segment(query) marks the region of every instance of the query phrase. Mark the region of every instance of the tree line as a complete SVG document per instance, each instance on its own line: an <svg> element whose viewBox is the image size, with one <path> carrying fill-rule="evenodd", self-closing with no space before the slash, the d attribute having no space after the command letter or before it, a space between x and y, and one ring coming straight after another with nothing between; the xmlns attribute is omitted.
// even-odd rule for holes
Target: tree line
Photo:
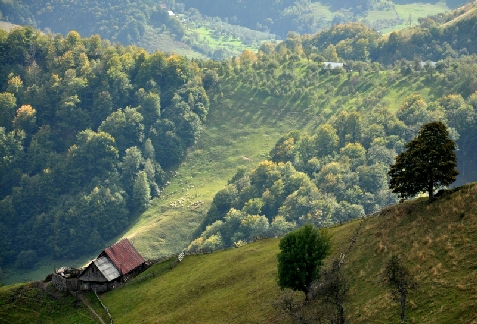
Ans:
<svg viewBox="0 0 477 324"><path fill-rule="evenodd" d="M328 29L312 35L305 35L301 37L294 37L294 42L301 42L301 46L310 53L317 52L325 53L326 61L357 61L378 62L386 66L394 63L399 60L406 60L411 61L416 59L422 62L442 60L448 58L457 58L461 56L477 53L477 49L472 37L476 31L477 15L471 15L455 23L441 27L438 19L434 20L429 17L422 20L420 25L412 28L393 32L387 36L381 36L379 32L362 23L352 22L335 25Z"/></svg>

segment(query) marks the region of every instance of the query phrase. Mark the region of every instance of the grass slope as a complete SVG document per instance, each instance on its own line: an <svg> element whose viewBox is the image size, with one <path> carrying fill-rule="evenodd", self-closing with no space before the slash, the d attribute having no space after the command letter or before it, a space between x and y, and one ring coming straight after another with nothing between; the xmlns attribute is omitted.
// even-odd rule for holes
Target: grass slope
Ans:
<svg viewBox="0 0 477 324"><path fill-rule="evenodd" d="M345 259L345 270L351 281L350 300L344 305L347 321L353 323L397 323L399 319L399 305L391 299L389 292L382 284L382 273L385 263L392 254L399 254L419 282L419 288L409 295L407 313L409 323L475 323L477 319L477 251L474 246L477 239L477 184L471 184L445 195L430 205L424 197L385 209L380 215L361 220L357 220L329 230L332 240L332 253L327 262L349 248L349 240L359 227L357 242ZM279 239L269 239L250 244L237 249L215 252L209 255L189 256L174 269L139 283L131 283L120 289L105 294L101 297L110 310L116 323L279 323L284 322L272 305L281 295L276 283L276 257ZM147 271L156 271L154 267Z"/></svg>
<svg viewBox="0 0 477 324"><path fill-rule="evenodd" d="M379 10L370 10L367 14L364 19L372 24L379 20L386 19L395 19L397 18L405 21L401 24L387 27L379 30L384 34L410 27L411 26L419 25L418 19L433 15L440 13L446 12L450 10L445 1L439 1L439 2L432 4L431 3L417 2L399 5L395 4L393 9Z"/></svg>
<svg viewBox="0 0 477 324"><path fill-rule="evenodd" d="M68 294L61 294L49 285L45 290L39 288L43 283L36 282L27 284L19 284L12 286L0 287L0 323L12 323L21 324L42 323L47 324L51 323L76 324L92 324L97 322L92 318L88 309L79 300Z"/></svg>
<svg viewBox="0 0 477 324"><path fill-rule="evenodd" d="M202 54L195 51L187 45L181 42L176 41L170 34L169 32L160 32L156 29L151 27L146 27L146 31L138 44L139 47L143 47L150 53L157 51L160 51L168 53L173 53L177 54L191 58L206 59L206 56Z"/></svg>

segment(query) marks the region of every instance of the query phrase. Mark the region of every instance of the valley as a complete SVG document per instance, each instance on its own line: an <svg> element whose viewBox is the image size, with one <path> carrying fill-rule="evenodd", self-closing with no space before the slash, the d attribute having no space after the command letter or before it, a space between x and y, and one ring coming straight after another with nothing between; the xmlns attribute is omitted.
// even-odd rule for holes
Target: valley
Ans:
<svg viewBox="0 0 477 324"><path fill-rule="evenodd" d="M78 300L56 295L38 282L58 266L84 266L104 248L126 237L147 260L164 260L122 287L101 295L117 323L135 323L139 317L144 323L211 322L243 323L248 322L293 323L281 303L303 304L303 294L280 291L276 279L276 258L280 236L307 223L326 228L332 239L332 253L325 261L327 267L347 248L351 235L358 241L346 258L344 272L349 280L349 299L345 301L346 319L353 323L398 321L398 306L381 282L386 260L399 254L419 282L419 288L409 296L408 311L410 323L457 323L477 320L474 300L476 207L474 201L477 177L477 46L473 36L477 29L477 2L449 11L461 4L438 1L425 4L400 1L360 4L294 1L273 4L267 19L260 10L247 17L244 5L263 6L263 1L230 3L217 17L212 7L189 0L179 3L168 1L160 7L146 0L133 4L111 3L112 12L98 6L96 27L104 32L108 16L111 23L129 15L128 23L98 36L92 30L70 31L74 18L68 24L52 18L40 3L25 2L26 7L0 0L0 16L18 24L30 23L43 31L2 21L0 25L0 241L0 283L0 317L20 323L92 323L89 312ZM403 203L389 189L389 166L425 123L442 120L456 144L458 179L431 204L423 193ZM65 8L83 10L81 2L60 5L54 2L48 12L62 13ZM175 267L169 264L181 252L212 252L189 256ZM105 322L106 316L92 294L84 297ZM313 301L295 309L305 316L313 316ZM42 306L35 312L32 307L36 300ZM174 17L163 10L174 9Z"/></svg>

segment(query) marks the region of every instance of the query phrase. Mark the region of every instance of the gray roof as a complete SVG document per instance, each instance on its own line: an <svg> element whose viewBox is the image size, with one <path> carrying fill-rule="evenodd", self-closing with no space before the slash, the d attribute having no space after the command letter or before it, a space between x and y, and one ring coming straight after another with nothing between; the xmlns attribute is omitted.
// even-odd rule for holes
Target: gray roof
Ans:
<svg viewBox="0 0 477 324"><path fill-rule="evenodd" d="M96 266L98 269L104 276L108 281L112 281L120 276L120 274L118 270L110 260L106 257L101 257L93 261Z"/></svg>

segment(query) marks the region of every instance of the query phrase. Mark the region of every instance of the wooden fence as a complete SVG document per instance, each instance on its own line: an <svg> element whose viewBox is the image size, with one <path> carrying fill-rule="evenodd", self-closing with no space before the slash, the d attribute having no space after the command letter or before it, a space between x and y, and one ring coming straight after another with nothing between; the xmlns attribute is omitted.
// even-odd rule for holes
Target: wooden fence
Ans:
<svg viewBox="0 0 477 324"><path fill-rule="evenodd" d="M98 300L103 308L104 308L108 315L110 319L110 324L114 324L113 321L113 319L111 313L110 314L109 310L103 303L96 292L96 290L94 290L94 292Z"/></svg>

